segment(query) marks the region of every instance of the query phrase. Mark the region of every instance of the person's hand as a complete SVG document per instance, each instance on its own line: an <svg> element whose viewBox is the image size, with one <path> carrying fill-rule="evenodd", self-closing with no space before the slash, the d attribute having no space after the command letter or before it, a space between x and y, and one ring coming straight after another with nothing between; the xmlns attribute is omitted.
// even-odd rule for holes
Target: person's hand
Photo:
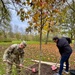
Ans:
<svg viewBox="0 0 75 75"><path fill-rule="evenodd" d="M3 62L6 62L6 60L3 60Z"/></svg>
<svg viewBox="0 0 75 75"><path fill-rule="evenodd" d="M3 62L7 63L12 64L9 60L3 60Z"/></svg>
<svg viewBox="0 0 75 75"><path fill-rule="evenodd" d="M7 61L8 60L4 60L2 61L6 63Z"/></svg>
<svg viewBox="0 0 75 75"><path fill-rule="evenodd" d="M10 64L12 64L9 60L5 61Z"/></svg>
<svg viewBox="0 0 75 75"><path fill-rule="evenodd" d="M18 65L21 67L23 67L23 65L21 64Z"/></svg>

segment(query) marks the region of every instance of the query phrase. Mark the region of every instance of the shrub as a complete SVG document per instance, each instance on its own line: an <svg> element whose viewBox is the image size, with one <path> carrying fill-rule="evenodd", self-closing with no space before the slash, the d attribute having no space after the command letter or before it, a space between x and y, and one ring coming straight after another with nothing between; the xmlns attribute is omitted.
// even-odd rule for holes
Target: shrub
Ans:
<svg viewBox="0 0 75 75"><path fill-rule="evenodd" d="M12 42L12 40L7 38L6 39L2 38L4 39L0 39L0 42Z"/></svg>

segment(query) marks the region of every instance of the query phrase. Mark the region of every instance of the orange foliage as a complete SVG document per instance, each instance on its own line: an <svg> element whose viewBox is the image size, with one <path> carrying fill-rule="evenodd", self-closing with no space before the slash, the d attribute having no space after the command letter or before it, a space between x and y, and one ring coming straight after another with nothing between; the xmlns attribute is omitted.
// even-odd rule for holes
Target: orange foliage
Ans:
<svg viewBox="0 0 75 75"><path fill-rule="evenodd" d="M57 9L53 9L53 12L58 13L59 13L59 10Z"/></svg>

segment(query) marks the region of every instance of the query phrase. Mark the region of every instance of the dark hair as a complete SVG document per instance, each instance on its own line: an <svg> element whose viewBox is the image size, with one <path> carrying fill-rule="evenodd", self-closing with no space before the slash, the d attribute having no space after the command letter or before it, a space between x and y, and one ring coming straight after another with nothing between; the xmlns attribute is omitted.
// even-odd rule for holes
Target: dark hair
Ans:
<svg viewBox="0 0 75 75"><path fill-rule="evenodd" d="M52 38L54 39L52 40L55 40L60 39L56 36Z"/></svg>

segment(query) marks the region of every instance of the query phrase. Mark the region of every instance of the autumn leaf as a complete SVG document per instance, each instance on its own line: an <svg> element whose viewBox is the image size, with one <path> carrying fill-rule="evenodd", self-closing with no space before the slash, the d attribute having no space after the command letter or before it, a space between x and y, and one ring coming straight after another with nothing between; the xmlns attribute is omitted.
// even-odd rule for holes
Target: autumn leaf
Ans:
<svg viewBox="0 0 75 75"><path fill-rule="evenodd" d="M30 15L32 13L29 11L26 13Z"/></svg>
<svg viewBox="0 0 75 75"><path fill-rule="evenodd" d="M27 1L27 4L30 5L30 3L31 2Z"/></svg>
<svg viewBox="0 0 75 75"><path fill-rule="evenodd" d="M41 25L36 23L35 26L39 26Z"/></svg>
<svg viewBox="0 0 75 75"><path fill-rule="evenodd" d="M60 10L56 9L51 10L56 13L59 13L59 11Z"/></svg>
<svg viewBox="0 0 75 75"><path fill-rule="evenodd" d="M29 16L25 16L26 19L29 19Z"/></svg>
<svg viewBox="0 0 75 75"><path fill-rule="evenodd" d="M18 16L20 13L20 11L18 11L17 14Z"/></svg>
<svg viewBox="0 0 75 75"><path fill-rule="evenodd" d="M50 25L54 25L54 21L52 21L51 20Z"/></svg>
<svg viewBox="0 0 75 75"><path fill-rule="evenodd" d="M29 21L29 25L32 26L34 24L30 22Z"/></svg>
<svg viewBox="0 0 75 75"><path fill-rule="evenodd" d="M19 18L23 21L24 21L24 18L23 17Z"/></svg>
<svg viewBox="0 0 75 75"><path fill-rule="evenodd" d="M67 0L63 0L64 4L66 1Z"/></svg>
<svg viewBox="0 0 75 75"><path fill-rule="evenodd" d="M45 30L49 29L48 28L49 22L46 22L43 28Z"/></svg>
<svg viewBox="0 0 75 75"><path fill-rule="evenodd" d="M26 5L26 2L21 3L24 5Z"/></svg>
<svg viewBox="0 0 75 75"><path fill-rule="evenodd" d="M21 0L15 0L15 1L17 4L21 2Z"/></svg>

